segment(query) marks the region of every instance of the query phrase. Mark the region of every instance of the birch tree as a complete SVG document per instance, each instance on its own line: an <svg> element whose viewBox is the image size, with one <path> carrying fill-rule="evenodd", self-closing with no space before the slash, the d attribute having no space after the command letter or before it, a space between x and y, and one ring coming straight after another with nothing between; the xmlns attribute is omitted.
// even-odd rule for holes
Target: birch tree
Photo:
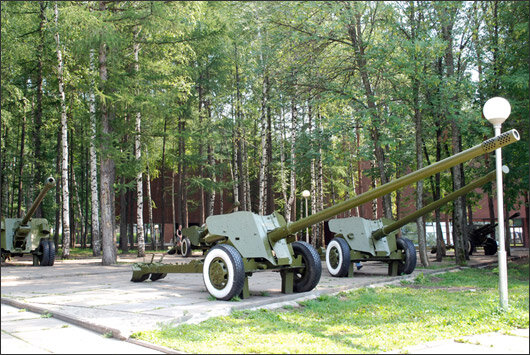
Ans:
<svg viewBox="0 0 530 355"><path fill-rule="evenodd" d="M142 174L143 170L141 167L136 177L137 197L137 211L136 215L137 227L137 235L138 251L137 256L141 257L145 256L145 243L144 234L143 211L143 183ZM142 149L141 144L141 113L139 109L136 114L135 129L135 157L138 163L142 161L141 153ZM135 72L139 73L139 58L140 44L138 43L138 39L141 29L138 25L134 30L134 42L133 47ZM140 163L139 166L143 166Z"/></svg>
<svg viewBox="0 0 530 355"><path fill-rule="evenodd" d="M97 162L96 143L97 139L96 120L96 104L94 91L95 89L95 81L93 76L95 75L95 53L94 49L90 49L90 69L92 78L91 82L89 98L90 130L90 173L91 199L91 203L92 207L91 212L92 238L92 248L94 256L101 256L101 238L99 220L99 212L100 206L99 204Z"/></svg>
<svg viewBox="0 0 530 355"><path fill-rule="evenodd" d="M68 171L68 134L66 100L64 91L63 72L63 62L60 42L59 27L58 28L59 14L58 5L56 1L54 6L56 33L55 31L55 36L57 56L57 72L58 86L61 109L61 178L62 198L62 217L63 223L62 254L62 258L65 259L69 258L70 250L70 233L69 210L69 205L70 201L69 196Z"/></svg>

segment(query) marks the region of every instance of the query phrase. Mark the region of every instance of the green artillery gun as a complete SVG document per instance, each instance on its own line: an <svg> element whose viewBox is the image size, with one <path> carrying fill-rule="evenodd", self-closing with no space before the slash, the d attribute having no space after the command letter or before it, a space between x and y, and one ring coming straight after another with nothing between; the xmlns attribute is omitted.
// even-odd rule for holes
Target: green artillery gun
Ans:
<svg viewBox="0 0 530 355"><path fill-rule="evenodd" d="M30 252L33 256L33 266L53 266L55 258L55 245L53 241L50 237L50 228L47 220L43 218L32 218L37 208L44 198L47 193L55 184L55 179L52 177L47 177L44 187L23 218L8 218L2 219L1 232L1 257L3 262L12 256L21 256Z"/></svg>
<svg viewBox="0 0 530 355"><path fill-rule="evenodd" d="M206 236L202 238L203 242L212 246L204 258L200 260L196 259L184 264L162 264L162 258L157 262L141 263L133 264L133 275L131 281L136 282L141 282L149 278L153 281L163 278L169 273L202 273L205 285L210 294L221 300L228 300L236 296L243 298L249 298L248 279L254 272L269 270L280 272L282 280L282 293L305 292L312 290L319 283L322 267L318 253L310 244L303 242L296 242L293 233L284 234L271 240L270 232L287 225L285 219L277 212L267 216L260 216L251 212L239 211L228 214L209 216L206 220Z"/></svg>
<svg viewBox="0 0 530 355"><path fill-rule="evenodd" d="M282 293L308 292L318 285L321 275L322 265L317 251L308 243L295 240L295 234L314 224L327 220L341 213L436 173L519 140L519 135L515 129L496 137L490 139L475 147L412 173L353 198L347 200L302 219L291 223L286 223L285 219L277 212L267 216L257 215L251 212L241 211L228 214L210 216L206 220L208 235L204 236L204 241L213 245L209 250L204 259L196 260L183 264L162 264L163 257L157 262L153 262L154 254L151 262L135 263L132 267L133 273L131 281L141 282L149 278L153 281L163 278L169 273L202 273L205 286L210 294L219 300L228 300L235 296L249 298L248 279L253 273L268 270L280 272L282 279ZM404 254L401 261L406 262Z"/></svg>
<svg viewBox="0 0 530 355"><path fill-rule="evenodd" d="M178 240L172 248L167 253L171 255L178 253L184 257L188 257L192 255L192 250L202 250L203 254L213 246L212 243L205 242L205 238L208 234L208 230L205 225L199 226L194 225L194 226L187 227L182 229L182 240ZM230 213L241 204L237 201L233 204L232 208L224 213Z"/></svg>
<svg viewBox="0 0 530 355"><path fill-rule="evenodd" d="M455 199L495 179L497 173L493 171L483 177L412 213L395 222L390 220L369 220L359 217L352 217L329 220L329 228L335 235L326 248L325 259L328 272L335 277L353 276L353 263L360 261L380 261L388 263L388 275L393 276L412 273L416 265L416 252L414 244L408 238L396 238L397 231L403 226ZM508 169L505 165L502 170L507 173Z"/></svg>
<svg viewBox="0 0 530 355"><path fill-rule="evenodd" d="M212 246L204 242L204 238L207 236L208 232L207 228L204 226L190 226L182 229L182 240L177 240L175 244L168 252L168 254L172 255L177 253L185 257L188 257L192 255L192 249L201 249L204 251L208 250Z"/></svg>

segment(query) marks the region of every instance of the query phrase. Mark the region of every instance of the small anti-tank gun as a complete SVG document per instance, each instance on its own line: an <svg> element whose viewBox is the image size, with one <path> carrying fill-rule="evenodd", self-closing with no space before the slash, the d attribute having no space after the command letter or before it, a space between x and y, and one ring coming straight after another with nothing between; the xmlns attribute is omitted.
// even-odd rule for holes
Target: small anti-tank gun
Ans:
<svg viewBox="0 0 530 355"><path fill-rule="evenodd" d="M212 245L204 259L196 260L183 264L162 264L162 257L158 262L136 263L132 266L133 273L131 281L140 282L149 278L153 281L163 278L169 273L202 273L205 286L210 294L221 300L228 300L235 296L249 298L248 279L253 273L268 270L280 272L282 279L282 292L286 293L311 291L318 283L321 276L322 265L317 251L308 243L295 240L295 234L314 224L327 220L339 214L446 169L519 140L519 136L516 130L512 130L497 137L489 139L481 144L367 192L302 219L289 223L277 212L267 216L261 216L251 212L241 211L228 214L209 216L206 220L207 233L203 241ZM396 260L392 260L396 273L400 263L406 264L410 256L406 253L396 253Z"/></svg>
<svg viewBox="0 0 530 355"><path fill-rule="evenodd" d="M3 261L12 256L21 256L30 252L33 256L33 265L50 266L54 265L55 255L55 245L53 241L50 237L50 228L47 220L43 218L31 218L49 190L56 185L54 177L48 177L43 188L23 218L8 218L2 219L1 236L1 256Z"/></svg>
<svg viewBox="0 0 530 355"><path fill-rule="evenodd" d="M294 233L288 232L271 238L270 232L287 225L285 219L277 212L267 216L262 216L246 211L239 211L228 214L209 216L206 220L206 226L203 232L208 233L201 239L205 244L212 245L204 259L191 261L184 264L162 264L161 260L155 263L137 263L133 265L133 276L131 281L136 282L144 281L148 278L154 281L164 278L169 273L203 273L204 284L210 294L220 300L228 300L236 296L243 298L249 298L248 279L253 273L268 270L280 272L282 280L282 292L287 293L310 291L319 283L321 272L321 263L317 252L309 243L295 241Z"/></svg>
<svg viewBox="0 0 530 355"><path fill-rule="evenodd" d="M325 259L328 272L335 277L353 276L353 263L360 261L380 261L388 263L388 275L393 276L412 273L416 265L416 250L412 241L406 238L398 238L397 233L400 228L446 204L495 179L497 173L493 171L483 177L412 213L394 222L386 219L376 220L369 220L359 217L352 217L329 220L329 228L335 235L326 248ZM503 172L508 173L508 168L504 165Z"/></svg>
<svg viewBox="0 0 530 355"><path fill-rule="evenodd" d="M177 240L172 248L168 252L169 255L177 254L177 253L185 257L190 257L193 250L202 250L203 254L212 247L212 243L205 242L205 237L208 236L208 230L205 224L201 226L195 225L188 227L182 229L182 235L181 240ZM230 213L235 209L241 205L237 200L233 205L225 214Z"/></svg>

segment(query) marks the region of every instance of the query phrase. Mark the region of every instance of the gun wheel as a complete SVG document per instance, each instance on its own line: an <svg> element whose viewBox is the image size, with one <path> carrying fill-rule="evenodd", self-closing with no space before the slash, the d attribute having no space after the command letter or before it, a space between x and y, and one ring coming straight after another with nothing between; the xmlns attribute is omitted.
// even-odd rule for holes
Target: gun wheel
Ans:
<svg viewBox="0 0 530 355"><path fill-rule="evenodd" d="M344 277L348 275L349 266L351 262L350 257L350 250L349 246L346 241L342 238L334 238L328 245L326 249L326 266L331 276L338 277Z"/></svg>
<svg viewBox="0 0 530 355"><path fill-rule="evenodd" d="M217 299L222 300L229 300L235 296L237 296L242 292L245 279L245 273L243 260L236 248L230 245L222 244L216 246L209 251L205 257L203 271L203 277L204 283L209 293Z"/></svg>
<svg viewBox="0 0 530 355"><path fill-rule="evenodd" d="M165 278L167 275L167 273L152 273L150 277L151 281L157 281L157 280Z"/></svg>
<svg viewBox="0 0 530 355"><path fill-rule="evenodd" d="M485 255L495 255L498 249L497 243L495 239L491 238L487 238L485 242L483 247L484 249Z"/></svg>
<svg viewBox="0 0 530 355"><path fill-rule="evenodd" d="M49 247L49 251L48 253L49 257L48 262L48 266L53 266L56 254L55 245L53 241L54 240L48 240Z"/></svg>
<svg viewBox="0 0 530 355"><path fill-rule="evenodd" d="M316 250L309 244L302 241L292 243L292 246L295 257L301 255L304 268L298 271L294 275L293 292L308 292L315 288L320 280L322 268L320 258Z"/></svg>
<svg viewBox="0 0 530 355"><path fill-rule="evenodd" d="M471 240L467 239L466 239L465 243L465 247L468 254L468 255L472 255L473 251L473 242Z"/></svg>
<svg viewBox="0 0 530 355"><path fill-rule="evenodd" d="M38 251L39 253L38 258L40 266L50 266L50 246L49 240L45 239L41 239L39 243ZM55 256L55 248L53 248L53 259ZM52 259L52 263L51 265L53 265L53 261Z"/></svg>
<svg viewBox="0 0 530 355"><path fill-rule="evenodd" d="M398 275L407 274L411 274L414 270L416 266L417 260L416 254L416 250L412 241L406 238L396 238L397 249L402 251L404 260L398 264Z"/></svg>
<svg viewBox="0 0 530 355"><path fill-rule="evenodd" d="M142 276L136 277L133 272L133 276L131 280L133 282L142 282L146 280L150 277L150 275L149 273L145 274L140 275Z"/></svg>
<svg viewBox="0 0 530 355"><path fill-rule="evenodd" d="M185 257L187 257L191 256L192 251L191 248L191 242L188 237L184 237L181 242L181 255Z"/></svg>

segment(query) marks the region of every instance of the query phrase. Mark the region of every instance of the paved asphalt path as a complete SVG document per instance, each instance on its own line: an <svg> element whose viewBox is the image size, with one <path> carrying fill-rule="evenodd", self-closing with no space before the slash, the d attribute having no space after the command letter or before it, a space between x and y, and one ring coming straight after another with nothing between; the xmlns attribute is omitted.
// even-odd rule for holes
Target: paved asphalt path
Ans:
<svg viewBox="0 0 530 355"><path fill-rule="evenodd" d="M155 329L159 323L197 323L210 317L229 314L233 309L270 308L280 307L290 303L360 287L398 283L404 279L412 279L421 272L428 273L444 272L448 270L416 270L409 276L387 277L387 264L375 262L366 262L360 271L355 271L354 278L332 278L323 264L322 278L318 286L310 292L286 295L281 293L281 278L277 272L258 272L249 278L250 298L236 302L212 301L204 286L201 274L170 274L164 279L154 282L132 283L130 264L138 259L119 259L119 264L112 266L102 266L99 260L92 259L76 260L57 260L53 267L32 267L29 259L17 258L13 262L2 263L1 274L2 330L1 353L170 353L175 351L130 339L130 335L137 331ZM528 353L528 328L505 334L490 334L421 345L402 350L411 353ZM469 262L470 266L488 265L496 262L496 257L476 255ZM166 256L164 261L170 263L187 261L180 256ZM514 257L528 257L528 248L513 251Z"/></svg>

